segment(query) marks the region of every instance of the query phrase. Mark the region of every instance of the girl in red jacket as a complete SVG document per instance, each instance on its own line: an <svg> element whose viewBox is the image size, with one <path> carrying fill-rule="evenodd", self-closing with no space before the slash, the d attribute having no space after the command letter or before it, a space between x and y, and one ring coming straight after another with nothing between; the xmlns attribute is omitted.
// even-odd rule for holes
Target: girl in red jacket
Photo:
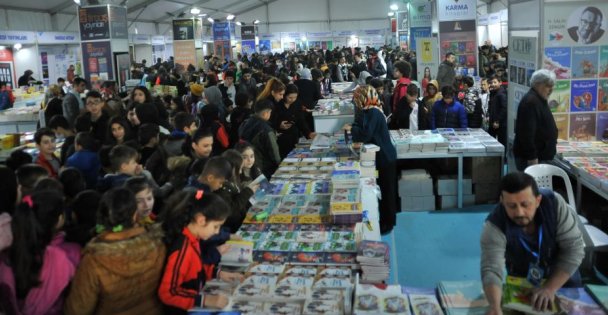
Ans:
<svg viewBox="0 0 608 315"><path fill-rule="evenodd" d="M212 193L204 193L202 189L194 192L181 192L172 197L174 202L169 202L161 218L165 232L165 241L168 246L168 255L167 262L158 292L161 300L167 307L165 314L186 314L187 310L194 307L217 308L224 308L228 303L228 297L221 295L203 295L201 290L206 281L216 277L227 282L242 281L244 275L219 270L217 266L203 263L201 255L200 240L206 240L218 233L231 211L222 198Z"/></svg>

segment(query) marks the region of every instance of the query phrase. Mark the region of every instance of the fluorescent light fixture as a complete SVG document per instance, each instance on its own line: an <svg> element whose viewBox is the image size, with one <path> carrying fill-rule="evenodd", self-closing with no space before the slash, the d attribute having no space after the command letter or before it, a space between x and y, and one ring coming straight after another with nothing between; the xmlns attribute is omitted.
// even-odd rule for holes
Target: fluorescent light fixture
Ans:
<svg viewBox="0 0 608 315"><path fill-rule="evenodd" d="M80 6L81 4L81 0L73 0L74 2L75 3Z"/></svg>
<svg viewBox="0 0 608 315"><path fill-rule="evenodd" d="M214 23L214 19L210 17L207 19L210 23Z"/></svg>
<svg viewBox="0 0 608 315"><path fill-rule="evenodd" d="M199 9L195 7L193 7L190 11L190 13L194 15L198 15L201 12L200 9Z"/></svg>
<svg viewBox="0 0 608 315"><path fill-rule="evenodd" d="M230 14L225 18L228 20L233 20L235 17L235 15Z"/></svg>
<svg viewBox="0 0 608 315"><path fill-rule="evenodd" d="M205 13L201 13L203 14L198 14L199 17L204 17L208 15Z"/></svg>
<svg viewBox="0 0 608 315"><path fill-rule="evenodd" d="M390 8L390 10L394 11L398 10L398 5L396 4L391 4L389 8Z"/></svg>
<svg viewBox="0 0 608 315"><path fill-rule="evenodd" d="M300 39L303 41L307 41L307 38L305 36Z"/></svg>
<svg viewBox="0 0 608 315"><path fill-rule="evenodd" d="M16 50L20 50L22 48L22 44L21 43L17 43L13 46Z"/></svg>
<svg viewBox="0 0 608 315"><path fill-rule="evenodd" d="M260 21L256 19L256 20L253 21L253 24L259 24L260 22Z"/></svg>
<svg viewBox="0 0 608 315"><path fill-rule="evenodd" d="M238 21L236 21L235 24L239 26L242 26L242 22Z"/></svg>
<svg viewBox="0 0 608 315"><path fill-rule="evenodd" d="M351 34L351 39L356 39L357 37L357 36L353 34L352 36Z"/></svg>
<svg viewBox="0 0 608 315"><path fill-rule="evenodd" d="M390 17L394 16L394 12L390 11L389 13L388 11L388 16Z"/></svg>

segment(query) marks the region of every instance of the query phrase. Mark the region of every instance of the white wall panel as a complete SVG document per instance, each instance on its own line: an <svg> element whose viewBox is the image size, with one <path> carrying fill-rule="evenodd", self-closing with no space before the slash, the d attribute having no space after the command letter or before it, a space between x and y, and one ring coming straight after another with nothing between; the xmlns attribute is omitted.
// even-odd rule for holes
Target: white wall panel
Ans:
<svg viewBox="0 0 608 315"><path fill-rule="evenodd" d="M142 61L142 59L146 59L148 65L153 65L154 63L152 57L152 46L150 45L135 45L135 59L138 63Z"/></svg>
<svg viewBox="0 0 608 315"><path fill-rule="evenodd" d="M57 14L51 17L53 24L56 28L55 30L58 31L64 31L79 32L78 20L76 16L75 15L63 14Z"/></svg>
<svg viewBox="0 0 608 315"><path fill-rule="evenodd" d="M129 22L130 25L129 30L129 34L136 34L135 30L137 27L137 34L157 35L155 24L153 23L136 22L132 24Z"/></svg>
<svg viewBox="0 0 608 315"><path fill-rule="evenodd" d="M11 30L36 31L48 31L53 30L50 15L46 13L36 12L17 11L13 10L8 10L7 14L8 16L8 28Z"/></svg>
<svg viewBox="0 0 608 315"><path fill-rule="evenodd" d="M8 29L8 27L6 17L6 10L4 9L0 9L0 29L4 29L4 30Z"/></svg>
<svg viewBox="0 0 608 315"><path fill-rule="evenodd" d="M18 78L23 75L26 70L33 70L33 77L38 80L42 80L41 69L41 61L36 49L35 45L24 45L23 48L18 51L14 50L13 51L15 70L16 77Z"/></svg>

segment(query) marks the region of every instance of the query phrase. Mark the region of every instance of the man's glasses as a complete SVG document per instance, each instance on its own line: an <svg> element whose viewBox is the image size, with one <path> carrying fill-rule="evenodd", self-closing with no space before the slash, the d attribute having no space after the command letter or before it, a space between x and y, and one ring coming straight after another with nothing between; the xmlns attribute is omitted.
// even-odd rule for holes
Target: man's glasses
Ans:
<svg viewBox="0 0 608 315"><path fill-rule="evenodd" d="M589 27L594 28L598 26L600 24L594 21L590 21L583 19L581 19L580 22L581 25L586 26L591 26Z"/></svg>

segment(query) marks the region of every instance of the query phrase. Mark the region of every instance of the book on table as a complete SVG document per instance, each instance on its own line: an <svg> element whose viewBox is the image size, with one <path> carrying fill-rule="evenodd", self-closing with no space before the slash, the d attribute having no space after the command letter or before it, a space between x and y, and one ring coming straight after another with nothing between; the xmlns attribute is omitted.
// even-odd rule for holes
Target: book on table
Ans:
<svg viewBox="0 0 608 315"><path fill-rule="evenodd" d="M509 276L507 276L506 282L503 286L503 295L502 304L503 308L533 315L549 315L556 314L559 310L556 303L552 304L550 310L546 311L536 311L531 304L531 297L535 287L524 278Z"/></svg>
<svg viewBox="0 0 608 315"><path fill-rule="evenodd" d="M603 309L604 311L608 313L608 286L603 285L599 285L587 284L585 287L587 291Z"/></svg>
<svg viewBox="0 0 608 315"><path fill-rule="evenodd" d="M589 293L585 292L585 288L560 288L556 294L556 300L563 314L574 315L606 315L606 312L594 300Z"/></svg>
<svg viewBox="0 0 608 315"><path fill-rule="evenodd" d="M231 266L247 266L251 264L253 260L253 253L254 241L239 240L239 241L234 240L230 240L225 243L230 246L228 252L224 253L221 258L221 264Z"/></svg>

